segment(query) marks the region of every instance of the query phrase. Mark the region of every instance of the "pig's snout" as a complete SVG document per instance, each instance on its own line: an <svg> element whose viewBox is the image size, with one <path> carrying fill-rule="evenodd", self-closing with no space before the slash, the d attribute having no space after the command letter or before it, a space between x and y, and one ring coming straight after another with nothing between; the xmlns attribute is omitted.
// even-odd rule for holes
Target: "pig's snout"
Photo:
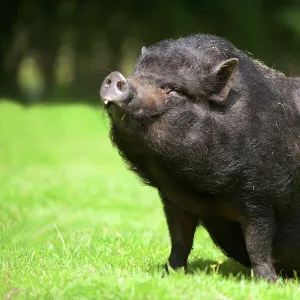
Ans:
<svg viewBox="0 0 300 300"><path fill-rule="evenodd" d="M106 106L109 102L113 102L120 105L121 103L122 102L128 100L130 97L130 88L129 83L123 75L119 72L114 72L110 73L104 80L104 81L101 86L100 91L100 95Z"/></svg>

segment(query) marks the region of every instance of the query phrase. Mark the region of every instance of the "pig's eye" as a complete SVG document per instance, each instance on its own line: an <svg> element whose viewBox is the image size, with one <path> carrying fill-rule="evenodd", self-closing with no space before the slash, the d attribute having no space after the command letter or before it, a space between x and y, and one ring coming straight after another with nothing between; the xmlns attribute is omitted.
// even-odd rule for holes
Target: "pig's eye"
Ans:
<svg viewBox="0 0 300 300"><path fill-rule="evenodd" d="M174 90L176 89L172 90L169 90L167 93L168 95L173 96L180 96L183 94L178 90Z"/></svg>
<svg viewBox="0 0 300 300"><path fill-rule="evenodd" d="M161 89L162 89L168 94L166 95L175 96L184 96L184 93L182 91L175 87L166 86L162 86Z"/></svg>

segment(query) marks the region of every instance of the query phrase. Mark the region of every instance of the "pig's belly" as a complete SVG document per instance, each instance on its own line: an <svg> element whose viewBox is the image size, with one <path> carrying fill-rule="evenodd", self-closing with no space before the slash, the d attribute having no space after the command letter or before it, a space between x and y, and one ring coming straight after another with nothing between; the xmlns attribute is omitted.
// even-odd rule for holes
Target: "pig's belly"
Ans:
<svg viewBox="0 0 300 300"><path fill-rule="evenodd" d="M281 272L289 276L293 276L293 272L296 271L300 275L300 221L299 224L292 223L284 224L278 224L275 236L273 242L273 253L274 265L278 273Z"/></svg>

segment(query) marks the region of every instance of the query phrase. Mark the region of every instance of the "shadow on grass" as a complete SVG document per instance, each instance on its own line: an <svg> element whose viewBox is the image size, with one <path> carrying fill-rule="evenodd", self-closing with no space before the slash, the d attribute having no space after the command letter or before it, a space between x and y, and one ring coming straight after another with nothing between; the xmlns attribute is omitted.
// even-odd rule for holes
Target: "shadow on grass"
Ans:
<svg viewBox="0 0 300 300"><path fill-rule="evenodd" d="M251 274L250 269L249 269L230 259L225 260L225 261L220 263L220 262L207 259L197 259L188 263L188 272L189 274L193 274L199 271L203 271L207 273L208 274L218 274L224 277L229 277L233 276L238 278L242 276L247 279L251 279Z"/></svg>
<svg viewBox="0 0 300 300"><path fill-rule="evenodd" d="M228 278L236 280L244 279L248 281L252 281L254 279L251 273L251 269L244 266L229 258L224 261L225 262L216 261L208 259L196 259L188 263L187 272L186 274L192 276L199 272L203 272L208 275L219 275L225 278ZM292 282L298 282L300 276L295 278L295 274L288 274L278 273L278 280L288 280ZM156 265L156 271L161 272L163 277L167 277L169 275L165 271L165 265L158 264L160 265ZM176 273L178 271L172 271Z"/></svg>
<svg viewBox="0 0 300 300"><path fill-rule="evenodd" d="M192 276L199 272L203 272L209 275L214 275L216 274L226 278L230 277L238 280L242 278L241 277L247 280L252 280L251 274L251 270L236 262L230 259L227 259L223 262L216 261L208 259L195 259L195 260L188 262L187 270L187 274ZM165 264L158 264L153 268L149 268L152 269L159 273L161 272L162 277L168 276L165 270Z"/></svg>

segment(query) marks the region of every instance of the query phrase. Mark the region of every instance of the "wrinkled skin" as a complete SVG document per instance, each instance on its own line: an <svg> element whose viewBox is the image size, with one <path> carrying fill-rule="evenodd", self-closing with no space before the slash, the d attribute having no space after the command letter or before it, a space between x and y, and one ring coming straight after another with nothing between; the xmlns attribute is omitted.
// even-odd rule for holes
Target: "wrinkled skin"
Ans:
<svg viewBox="0 0 300 300"><path fill-rule="evenodd" d="M276 282L279 271L291 276L294 270L300 272L300 186L299 173L300 151L300 80L289 78L251 58L222 38L206 35L195 35L183 39L163 41L143 50L132 75L127 78L128 94L119 101L115 99L106 100L106 108L111 120L111 139L130 168L147 184L157 189L161 198L169 229L172 247L168 265L175 269L186 266L188 257L192 247L195 230L199 224L204 226L217 246L229 257L248 267L252 267L256 277ZM105 101L105 92L100 95Z"/></svg>

